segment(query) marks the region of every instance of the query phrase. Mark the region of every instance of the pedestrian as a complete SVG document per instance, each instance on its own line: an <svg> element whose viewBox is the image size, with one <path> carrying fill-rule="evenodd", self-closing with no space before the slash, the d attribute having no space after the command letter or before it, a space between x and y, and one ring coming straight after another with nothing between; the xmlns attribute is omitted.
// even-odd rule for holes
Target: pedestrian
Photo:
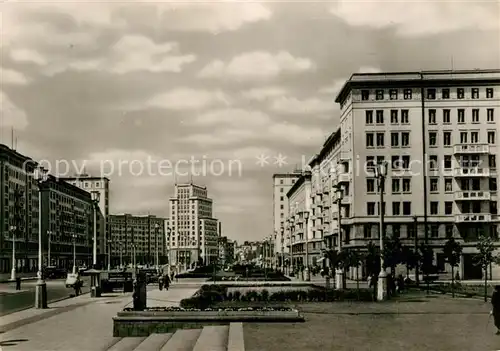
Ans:
<svg viewBox="0 0 500 351"><path fill-rule="evenodd" d="M397 282L397 289L399 293L401 293L403 292L405 287L404 278L402 274L401 273L398 277Z"/></svg>
<svg viewBox="0 0 500 351"><path fill-rule="evenodd" d="M175 277L175 273L173 272L171 273L170 282L174 282L173 281Z"/></svg>
<svg viewBox="0 0 500 351"><path fill-rule="evenodd" d="M493 315L494 323L497 330L496 334L499 335L500 333L500 285L496 285L491 300L492 308L492 312L491 310L490 315Z"/></svg>
<svg viewBox="0 0 500 351"><path fill-rule="evenodd" d="M170 283L170 279L167 273L164 278L164 281L165 289L168 291Z"/></svg>
<svg viewBox="0 0 500 351"><path fill-rule="evenodd" d="M164 284L163 280L163 276L160 274L158 277L159 290L162 291L163 289L163 284Z"/></svg>
<svg viewBox="0 0 500 351"><path fill-rule="evenodd" d="M16 277L16 290L20 291L21 289L21 279L20 277Z"/></svg>

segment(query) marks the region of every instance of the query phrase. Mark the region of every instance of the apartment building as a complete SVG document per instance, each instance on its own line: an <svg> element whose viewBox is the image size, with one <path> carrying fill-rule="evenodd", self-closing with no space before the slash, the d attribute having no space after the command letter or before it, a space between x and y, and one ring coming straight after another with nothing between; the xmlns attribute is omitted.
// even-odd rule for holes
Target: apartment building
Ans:
<svg viewBox="0 0 500 351"><path fill-rule="evenodd" d="M369 242L378 243L378 215L381 207L385 214L387 235L399 236L405 244L410 245L417 239L426 240L435 250L435 262L439 268L445 269L444 257L438 252L448 237L454 237L462 242L464 248L459 274L464 278L482 278L481 270L472 263L477 237L482 234L488 234L498 239L498 198L497 191L498 176L497 172L500 93L500 70L472 70L468 71L441 71L353 74L343 87L335 100L341 107L340 129L339 164L343 169L338 172L342 182L339 187L343 190L342 213L343 244L348 246L362 248ZM372 168L383 162L388 162L384 205L380 206L377 182ZM500 277L500 268L493 267L493 277Z"/></svg>
<svg viewBox="0 0 500 351"><path fill-rule="evenodd" d="M9 273L12 268L12 245L15 241L16 251L16 271L33 272L37 271L38 254L38 232L39 202L38 185L32 174L37 165L35 161L0 143L0 262L0 269L2 273Z"/></svg>
<svg viewBox="0 0 500 351"><path fill-rule="evenodd" d="M169 248L170 262L179 269L186 269L194 266L198 264L209 264L216 261L219 255L218 251L219 223L217 219L213 218L213 200L208 197L208 193L206 187L196 185L192 183L186 184L175 184L174 197L169 199L170 207L170 237Z"/></svg>
<svg viewBox="0 0 500 351"><path fill-rule="evenodd" d="M234 261L235 248L235 244L234 241L230 240L228 237L222 236L219 241L219 264L222 266L226 266L232 264Z"/></svg>
<svg viewBox="0 0 500 351"><path fill-rule="evenodd" d="M289 173L281 173L273 175L273 227L274 255L276 258L276 265L280 267L281 256L287 256L289 251L286 244L285 221L288 216L288 210L289 206L286 194L301 175L301 171L296 170L296 171Z"/></svg>
<svg viewBox="0 0 500 351"><path fill-rule="evenodd" d="M154 266L156 263L156 257L158 257L158 264L162 265L168 263L167 250L165 241L166 237L165 226L166 222L165 218L161 218L154 215L139 216L130 214L121 214L119 215L110 215L109 220L111 235L110 247L111 257L111 265L113 266L133 264L135 254L135 264L140 265Z"/></svg>
<svg viewBox="0 0 500 351"><path fill-rule="evenodd" d="M95 177L85 173L72 177L65 177L61 179L86 191L90 193L97 191L100 195L99 203L98 205L104 217L104 230L100 230L97 245L98 263L105 265L109 249L108 246L107 239L110 235L110 227L108 221L110 213L110 186L109 188L110 180L105 177Z"/></svg>
<svg viewBox="0 0 500 351"><path fill-rule="evenodd" d="M92 265L94 220L93 205L91 194L77 187L48 174L48 180L42 184L42 247L44 254L44 265L51 265L63 268L70 269L74 264L79 267ZM96 218L102 218L101 214ZM75 262L72 261L75 255Z"/></svg>

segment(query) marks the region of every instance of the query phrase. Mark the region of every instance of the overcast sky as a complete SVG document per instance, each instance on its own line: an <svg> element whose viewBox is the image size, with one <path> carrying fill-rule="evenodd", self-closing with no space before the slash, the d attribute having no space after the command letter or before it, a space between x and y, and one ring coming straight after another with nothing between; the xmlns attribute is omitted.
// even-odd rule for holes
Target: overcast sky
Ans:
<svg viewBox="0 0 500 351"><path fill-rule="evenodd" d="M352 73L363 72L436 69L463 69L500 67L499 2L459 1L391 2L387 1L285 2L178 3L109 1L105 4L76 2L61 4L38 1L27 3L6 0L2 3L1 42L1 142L10 145L11 125L16 129L18 151L39 160L45 160L57 176L55 160L67 160L72 169L59 168L59 173L75 174L86 163L86 171L94 173L102 168L111 180L111 212L166 215L174 181L189 181L190 160L200 161L192 178L195 183L207 186L214 203L214 216L222 220L224 235L239 240L258 240L272 232L272 173L290 171L318 150L326 137L337 128L339 109L333 100L337 91ZM175 178L169 164L173 166L180 160L185 160ZM270 163L257 165L259 156Z"/></svg>

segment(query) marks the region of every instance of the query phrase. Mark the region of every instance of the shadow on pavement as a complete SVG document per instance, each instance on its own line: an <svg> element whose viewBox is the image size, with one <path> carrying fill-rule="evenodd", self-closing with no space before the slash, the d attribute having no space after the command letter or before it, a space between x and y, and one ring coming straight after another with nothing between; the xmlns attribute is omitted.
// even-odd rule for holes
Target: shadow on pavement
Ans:
<svg viewBox="0 0 500 351"><path fill-rule="evenodd" d="M15 346L20 343L25 342L30 340L28 339L12 339L14 340L10 340L2 341L0 343L0 347L5 346Z"/></svg>

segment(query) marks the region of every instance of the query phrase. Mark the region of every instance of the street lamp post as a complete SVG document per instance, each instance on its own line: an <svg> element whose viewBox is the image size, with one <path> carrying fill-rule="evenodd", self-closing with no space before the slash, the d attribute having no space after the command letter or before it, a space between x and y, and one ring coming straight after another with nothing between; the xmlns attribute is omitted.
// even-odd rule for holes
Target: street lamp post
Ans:
<svg viewBox="0 0 500 351"><path fill-rule="evenodd" d="M335 192L336 193L337 209L338 235L337 248L339 255L342 248L342 225L341 221L342 217L341 212L341 203L343 196L343 190L337 184ZM337 290L343 289L343 273L344 273L341 267L336 267L336 276L335 285Z"/></svg>
<svg viewBox="0 0 500 351"><path fill-rule="evenodd" d="M50 266L51 266L51 239L52 233L51 231L47 231L48 241L48 246L47 261L47 265Z"/></svg>
<svg viewBox="0 0 500 351"><path fill-rule="evenodd" d="M159 248L158 244L159 228L160 226L157 222L155 225L155 233L156 241L155 239L156 245L155 262L157 272L159 269Z"/></svg>
<svg viewBox="0 0 500 351"><path fill-rule="evenodd" d="M386 300L388 296L387 287L387 273L384 267L384 237L385 236L384 229L384 199L385 183L385 179L387 175L387 166L386 162L381 162L383 163L379 163L375 169L375 175L378 180L378 186L380 195L379 212L380 221L379 225L380 255L380 262L381 268L378 279L377 300L380 301Z"/></svg>
<svg viewBox="0 0 500 351"><path fill-rule="evenodd" d="M305 234L305 259L304 280L306 281L310 281L309 262L309 236L308 223L309 217L309 213L307 210L304 212L305 226L304 232Z"/></svg>
<svg viewBox="0 0 500 351"><path fill-rule="evenodd" d="M43 309L47 308L47 292L46 283L43 278L42 267L42 201L42 190L43 184L47 181L48 177L47 170L42 167L38 167L34 173L34 177L38 184L39 210L38 235L38 267L36 288L35 301L35 308L39 309Z"/></svg>
<svg viewBox="0 0 500 351"><path fill-rule="evenodd" d="M124 268L123 267L123 244L120 240L119 244L120 252L120 269Z"/></svg>
<svg viewBox="0 0 500 351"><path fill-rule="evenodd" d="M16 256L15 248L16 244L16 234L17 228L16 226L12 226L11 225L10 230L12 234L12 265L11 276L11 280L16 280L16 265L17 267Z"/></svg>
<svg viewBox="0 0 500 351"><path fill-rule="evenodd" d="M281 257L280 268L282 273L284 273L284 227L281 227L280 230L280 239Z"/></svg>
<svg viewBox="0 0 500 351"><path fill-rule="evenodd" d="M97 214L98 206L100 198L100 192L98 191L93 191L91 192L91 196L93 207L93 217L94 215L93 222L93 268L96 269L97 263Z"/></svg>
<svg viewBox="0 0 500 351"><path fill-rule="evenodd" d="M76 237L77 237L76 233L74 233L72 234L73 244L73 269L72 273L75 274L76 274L77 269L76 268Z"/></svg>
<svg viewBox="0 0 500 351"><path fill-rule="evenodd" d="M414 223L414 240L415 260L415 281L417 286L419 286L420 281L419 274L419 268L418 249L418 218L419 217L415 216L413 217Z"/></svg>

